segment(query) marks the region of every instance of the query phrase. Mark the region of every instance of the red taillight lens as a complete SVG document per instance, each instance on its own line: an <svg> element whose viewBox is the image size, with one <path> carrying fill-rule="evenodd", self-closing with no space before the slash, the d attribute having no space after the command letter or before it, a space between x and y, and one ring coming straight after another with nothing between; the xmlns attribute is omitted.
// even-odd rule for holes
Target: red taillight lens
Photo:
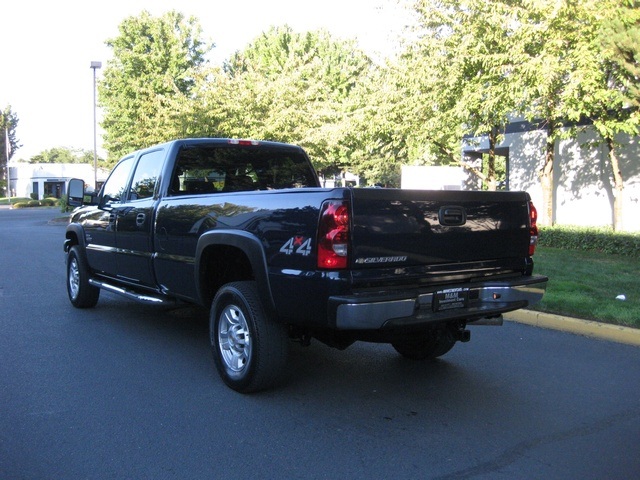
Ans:
<svg viewBox="0 0 640 480"><path fill-rule="evenodd" d="M532 256L535 252L538 240L538 236L537 219L538 218L537 211L535 207L532 202L529 202L529 231L530 237L529 252L529 256Z"/></svg>
<svg viewBox="0 0 640 480"><path fill-rule="evenodd" d="M348 264L349 238L349 208L347 202L337 201L328 201L323 204L320 219L318 234L317 267L323 269L342 269L346 268Z"/></svg>
<svg viewBox="0 0 640 480"><path fill-rule="evenodd" d="M247 139L228 139L228 144L236 145L249 146L256 146L260 145L260 142L258 141Z"/></svg>

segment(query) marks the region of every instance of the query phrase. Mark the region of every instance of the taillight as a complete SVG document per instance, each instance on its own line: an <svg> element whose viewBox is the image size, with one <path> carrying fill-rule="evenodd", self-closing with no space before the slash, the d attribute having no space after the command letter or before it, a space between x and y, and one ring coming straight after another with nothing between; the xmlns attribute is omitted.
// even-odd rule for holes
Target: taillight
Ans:
<svg viewBox="0 0 640 480"><path fill-rule="evenodd" d="M529 231L530 237L529 252L529 256L532 256L535 252L538 240L538 236L537 219L538 218L537 211L535 207L531 201L529 203Z"/></svg>
<svg viewBox="0 0 640 480"><path fill-rule="evenodd" d="M245 139L230 139L229 138L228 143L233 145L252 146L256 146L260 145L260 142L255 140Z"/></svg>
<svg viewBox="0 0 640 480"><path fill-rule="evenodd" d="M325 202L322 207L320 218L318 234L317 265L319 269L342 269L346 268L348 264L349 238L349 210L348 203L341 201L334 200Z"/></svg>

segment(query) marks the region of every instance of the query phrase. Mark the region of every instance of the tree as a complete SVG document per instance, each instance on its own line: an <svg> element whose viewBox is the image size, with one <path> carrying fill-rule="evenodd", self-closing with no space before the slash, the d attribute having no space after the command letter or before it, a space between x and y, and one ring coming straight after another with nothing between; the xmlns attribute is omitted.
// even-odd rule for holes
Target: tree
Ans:
<svg viewBox="0 0 640 480"><path fill-rule="evenodd" d="M19 120L17 114L13 112L11 106L7 106L0 114L0 180L5 190L6 197L9 197L7 167L8 162L21 146L16 135L16 131ZM7 138L9 143L7 149Z"/></svg>
<svg viewBox="0 0 640 480"><path fill-rule="evenodd" d="M358 84L347 105L348 109L346 134L343 141L351 152L351 169L368 183L394 187L400 187L401 165L409 162L413 145L410 141L416 137L411 135L411 128L415 126L406 115L406 93L401 84L402 75L398 74L396 64L389 64L370 68Z"/></svg>
<svg viewBox="0 0 640 480"><path fill-rule="evenodd" d="M493 188L495 183L494 149L509 118L523 115L546 130L547 140L540 173L543 195L540 224L553 224L554 158L555 143L559 139L576 133L566 127L568 121L577 123L589 118L609 149L612 165L616 164L614 139L617 133L635 133L637 125L637 114L624 106L634 99L634 87L638 82L636 55L638 44L628 40L637 34L638 18L637 2L629 0L580 0L573 2L553 2L541 0L519 1L442 0L438 1L417 0L414 5L418 16L418 36L403 58L404 66L399 71L404 80L406 117L438 163L460 163L456 153L465 134L475 137L486 135L489 141L489 162L486 174L471 170ZM612 167L615 198L620 197L623 185L619 167ZM602 44L609 45L609 60Z"/></svg>
<svg viewBox="0 0 640 480"><path fill-rule="evenodd" d="M611 9L611 14L604 23L600 32L600 39L606 56L617 68L617 74L624 87L625 95L629 103L636 107L640 107L640 2L636 0L621 0Z"/></svg>
<svg viewBox="0 0 640 480"><path fill-rule="evenodd" d="M517 2L487 2L483 0L442 0L437 2L418 0L414 5L418 18L417 39L403 56L399 72L406 79L403 86L406 91L405 111L412 126L413 135L429 147L427 152L438 164L461 164L484 181L490 190L496 190L495 147L499 142L510 117L519 106L521 95L521 86L514 77L516 69L525 56L518 38L519 19L522 9ZM488 167L485 174L479 169L462 161L459 151L464 135L487 135L489 142Z"/></svg>
<svg viewBox="0 0 640 480"><path fill-rule="evenodd" d="M543 1L531 3L519 19L521 33L519 37L525 57L523 62L517 68L515 77L525 86L519 109L528 120L538 124L546 133L546 138L543 159L539 172L542 190L542 205L539 211L539 224L549 226L554 224L554 179L555 145L558 140L566 136L567 107L565 103L564 92L575 65L571 60L582 41L582 25L574 20L574 5L563 2L557 3Z"/></svg>
<svg viewBox="0 0 640 480"><path fill-rule="evenodd" d="M633 96L627 68L619 68L624 59L618 58L614 62L615 54L602 39L607 31L620 20L619 16L623 0L584 0L579 9L575 9L572 14L581 27L581 41L572 53L571 61L574 66L564 92L568 118L576 122L586 119L590 121L607 149L610 168L610 180L612 184L613 206L612 222L614 230L622 230L624 181L617 152L616 136L620 134L638 135L640 125L640 115L637 109L630 108L629 99ZM637 11L629 14L635 23L639 20Z"/></svg>
<svg viewBox="0 0 640 480"><path fill-rule="evenodd" d="M215 132L225 136L279 141L298 144L306 149L319 170L336 169L349 162L349 150L343 145L346 104L358 80L370 64L369 60L352 42L335 40L325 31L297 33L287 26L272 28L258 37L243 50L235 53L225 64L222 72L213 69L201 78L203 82L194 97L192 114L208 129L205 134Z"/></svg>
<svg viewBox="0 0 640 480"><path fill-rule="evenodd" d="M74 149L63 147L55 147L44 151L43 151L29 159L29 163L70 163L75 164L84 163L93 164L93 152L88 150ZM101 163L104 162L101 158L97 160Z"/></svg>
<svg viewBox="0 0 640 480"><path fill-rule="evenodd" d="M193 88L200 68L205 64L205 55L213 47L202 39L201 27L194 17L187 19L181 14L172 10L157 19L144 10L139 16L126 18L119 26L119 36L106 42L113 50L113 58L105 68L103 80L99 82L99 99L104 111L102 126L105 131L104 144L112 161L129 151L170 139L167 127L173 118L166 111L173 95L188 96Z"/></svg>

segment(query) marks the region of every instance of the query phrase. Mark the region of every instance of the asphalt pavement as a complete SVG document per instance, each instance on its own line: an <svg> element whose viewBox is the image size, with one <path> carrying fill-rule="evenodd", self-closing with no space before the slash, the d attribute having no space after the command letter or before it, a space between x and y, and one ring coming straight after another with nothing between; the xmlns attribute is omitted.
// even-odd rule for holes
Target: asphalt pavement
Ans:
<svg viewBox="0 0 640 480"><path fill-rule="evenodd" d="M434 362L409 362L387 345L358 342L343 352L314 342L306 348L292 343L286 381L278 388L248 396L229 390L216 374L210 352L207 312L193 307L154 308L104 293L96 309L74 309L67 300L63 251L64 222L58 209L0 211L0 417L0 480L16 480L137 478L142 479L282 478L375 480L380 479L465 479L625 480L638 477L640 432L639 382L640 350L630 345L592 340L587 329L571 334L512 321L523 311L508 315L503 328L473 328L472 340ZM540 327L546 316L531 312Z"/></svg>

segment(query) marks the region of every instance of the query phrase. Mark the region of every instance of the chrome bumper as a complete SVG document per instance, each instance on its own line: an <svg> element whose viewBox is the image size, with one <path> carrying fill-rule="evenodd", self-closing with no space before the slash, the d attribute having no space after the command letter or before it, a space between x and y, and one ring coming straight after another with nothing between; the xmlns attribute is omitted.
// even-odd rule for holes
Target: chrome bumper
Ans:
<svg viewBox="0 0 640 480"><path fill-rule="evenodd" d="M497 316L504 313L535 304L541 300L546 289L548 278L543 276L530 276L515 280L469 284L461 286L468 290L468 303L465 307L438 310L435 299L437 292L424 293L390 294L359 295L330 297L329 302L329 311L334 312L336 328L342 330L365 330L411 326L417 326L453 320L462 320L472 324L485 318ZM458 285L446 288L462 287Z"/></svg>

